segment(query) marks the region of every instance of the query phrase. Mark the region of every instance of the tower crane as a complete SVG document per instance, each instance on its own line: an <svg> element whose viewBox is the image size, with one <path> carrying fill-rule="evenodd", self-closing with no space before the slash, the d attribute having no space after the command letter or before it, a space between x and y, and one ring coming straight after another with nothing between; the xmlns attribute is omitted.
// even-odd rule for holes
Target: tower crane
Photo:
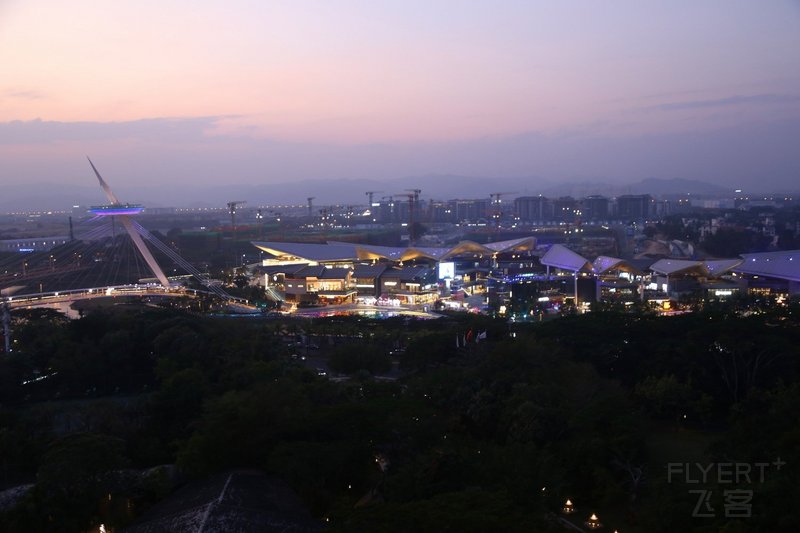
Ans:
<svg viewBox="0 0 800 533"><path fill-rule="evenodd" d="M415 218L415 214L419 209L419 197L421 193L421 189L413 188L415 189L405 189L413 194L413 198L409 198L410 204L409 216L410 238L410 244L415 244L416 236L416 232L414 226Z"/></svg>
<svg viewBox="0 0 800 533"><path fill-rule="evenodd" d="M416 238L415 223L415 210L418 204L421 191L421 189L407 189L408 193L399 193L392 196L400 196L408 198L409 206L409 220L408 224L409 230L409 245L414 246Z"/></svg>
<svg viewBox="0 0 800 533"><path fill-rule="evenodd" d="M394 203L394 198L393 194L388 196L382 196L380 200L384 201L388 200L388 215L387 220L383 220L384 222L388 220L389 221L393 221L394 219L395 208ZM384 218L383 213L383 207L382 210L382 218Z"/></svg>
<svg viewBox="0 0 800 533"><path fill-rule="evenodd" d="M373 203L373 199L375 194L383 192L384 191L366 191L365 194L368 198L368 207L372 207Z"/></svg>
<svg viewBox="0 0 800 533"><path fill-rule="evenodd" d="M497 192L493 193L490 193L491 215L494 220L495 228L499 227L500 220L502 212L502 202L501 197L507 195L513 194L517 194L517 192Z"/></svg>
<svg viewBox="0 0 800 533"><path fill-rule="evenodd" d="M234 232L236 231L236 210L237 206L246 204L246 201L231 201L227 203L227 206L230 214L232 227Z"/></svg>
<svg viewBox="0 0 800 533"><path fill-rule="evenodd" d="M494 193L490 193L491 203L493 204L497 204L501 203L501 197L506 195L515 194L519 194L516 192L496 192Z"/></svg>

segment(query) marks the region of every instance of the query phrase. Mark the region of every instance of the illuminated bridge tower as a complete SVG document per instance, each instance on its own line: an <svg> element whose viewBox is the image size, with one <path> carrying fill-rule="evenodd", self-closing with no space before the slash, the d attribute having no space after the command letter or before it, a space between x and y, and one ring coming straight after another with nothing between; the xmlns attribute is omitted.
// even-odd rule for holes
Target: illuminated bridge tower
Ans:
<svg viewBox="0 0 800 533"><path fill-rule="evenodd" d="M152 272L166 290L169 288L170 284L166 276L145 244L141 236L134 227L131 217L141 212L145 208L141 205L135 204L121 204L108 185L101 176L89 158L87 158L101 186L111 205L97 206L90 207L90 212L98 216L114 216L118 218Z"/></svg>

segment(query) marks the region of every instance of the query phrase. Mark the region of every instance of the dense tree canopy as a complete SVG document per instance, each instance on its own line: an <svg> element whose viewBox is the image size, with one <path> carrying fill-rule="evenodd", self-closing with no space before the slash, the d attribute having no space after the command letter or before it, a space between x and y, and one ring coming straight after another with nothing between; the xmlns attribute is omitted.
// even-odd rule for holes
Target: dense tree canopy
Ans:
<svg viewBox="0 0 800 533"><path fill-rule="evenodd" d="M229 467L255 467L282 476L333 530L559 531L559 509L566 497L599 514L611 526L626 531L670 531L739 526L722 515L699 522L691 516L694 503L686 485L666 483L665 463L733 459L752 462L783 457L788 467L753 488L755 515L744 524L752 530L793 530L798 522L780 509L790 509L799 460L798 315L796 306L740 316L724 308L673 317L603 311L532 325L509 325L486 317L459 315L433 321L334 318L309 321L211 318L158 310L97 310L74 322L51 316L24 317L15 324L16 352L0 357L0 473L3 487L30 481L37 484L21 504L0 517L4 530L82 531L102 520L119 528L165 491L120 478L120 473L175 462L183 476L204 476ZM133 511L114 514L103 498L129 497ZM334 376L319 376L311 359L326 361ZM308 352L309 362L294 356Z"/></svg>

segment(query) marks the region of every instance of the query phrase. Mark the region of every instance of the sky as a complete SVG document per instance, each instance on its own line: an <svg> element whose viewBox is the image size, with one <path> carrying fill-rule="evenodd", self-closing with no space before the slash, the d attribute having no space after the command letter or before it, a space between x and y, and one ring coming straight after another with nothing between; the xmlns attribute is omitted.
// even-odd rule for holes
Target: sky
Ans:
<svg viewBox="0 0 800 533"><path fill-rule="evenodd" d="M275 184L305 180L387 179L444 174L485 177L623 183L652 177L698 179L725 186L765 190L800 189L800 5L797 0L620 0L616 2L531 0L273 1L129 0L0 0L0 182L7 192L36 186L93 184L88 154L111 184L157 191L166 184L196 188L224 184Z"/></svg>

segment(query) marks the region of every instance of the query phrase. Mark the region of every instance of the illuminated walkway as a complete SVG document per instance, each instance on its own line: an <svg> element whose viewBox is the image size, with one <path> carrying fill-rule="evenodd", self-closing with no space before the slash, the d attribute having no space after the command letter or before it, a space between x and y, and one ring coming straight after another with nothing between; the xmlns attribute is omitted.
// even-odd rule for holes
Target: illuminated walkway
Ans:
<svg viewBox="0 0 800 533"><path fill-rule="evenodd" d="M38 293L17 295L4 297L3 301L7 302L10 308L30 308L100 298L132 296L188 297L193 298L204 296L220 297L216 292L198 290L181 287L175 287L165 288L159 284L147 285L123 285ZM229 296L224 300L228 303L253 309L246 300Z"/></svg>

